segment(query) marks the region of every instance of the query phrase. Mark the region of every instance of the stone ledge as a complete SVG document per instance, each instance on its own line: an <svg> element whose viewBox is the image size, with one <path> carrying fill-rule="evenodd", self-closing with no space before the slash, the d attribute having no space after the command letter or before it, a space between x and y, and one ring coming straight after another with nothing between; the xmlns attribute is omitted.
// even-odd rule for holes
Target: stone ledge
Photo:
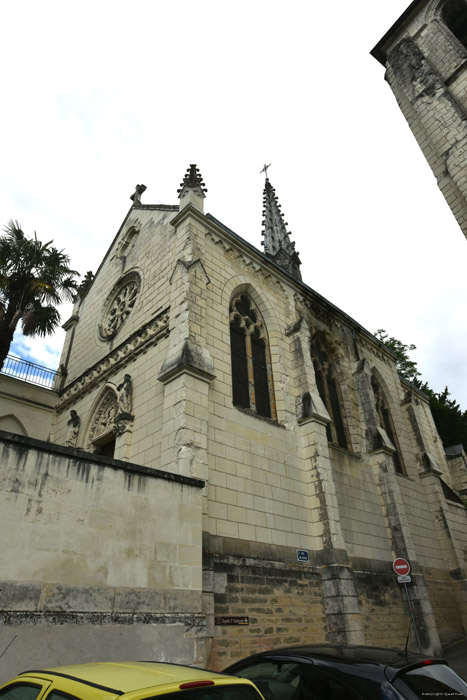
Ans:
<svg viewBox="0 0 467 700"><path fill-rule="evenodd" d="M55 625L97 625L101 626L108 625L183 625L191 628L204 627L206 623L206 616L201 613L192 614L176 613L161 614L157 613L104 613L100 612L90 613L69 613L9 611L8 612L0 611L0 626L15 626L32 625L36 626Z"/></svg>
<svg viewBox="0 0 467 700"><path fill-rule="evenodd" d="M109 586L98 586L94 585L84 586L45 582L18 582L2 581L0 585L1 600L0 605L0 615L7 616L11 614L26 615L94 615L167 615L200 614L202 605L200 590L182 589L167 590L143 588L116 588Z"/></svg>
<svg viewBox="0 0 467 700"><path fill-rule="evenodd" d="M61 445L0 430L0 446L3 441L7 449L13 447L24 454L31 449L60 456L71 461L82 461L99 466L122 470L133 474L172 481L198 488L204 488L205 484L203 480L140 465L95 454L76 448Z"/></svg>

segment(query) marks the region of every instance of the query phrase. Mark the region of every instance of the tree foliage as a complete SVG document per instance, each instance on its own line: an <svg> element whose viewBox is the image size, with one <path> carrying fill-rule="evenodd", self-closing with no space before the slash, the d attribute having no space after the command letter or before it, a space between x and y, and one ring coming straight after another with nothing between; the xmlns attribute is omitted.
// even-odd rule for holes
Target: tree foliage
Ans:
<svg viewBox="0 0 467 700"><path fill-rule="evenodd" d="M416 362L410 359L409 353L417 348L414 344L407 345L395 338L388 335L384 329L379 329L375 334L395 355L397 368L400 375L411 382L418 388L428 395L430 406L435 424L444 446L445 447L462 444L467 453L467 411L462 411L460 405L453 399L449 398L451 394L446 386L443 392L436 392L425 382L421 382L421 374L418 370Z"/></svg>
<svg viewBox="0 0 467 700"><path fill-rule="evenodd" d="M58 327L60 317L57 306L66 300L71 300L77 291L76 272L69 267L70 259L66 254L53 246L53 240L42 244L34 233L34 238L27 238L18 222L10 221L4 230L6 234L0 238L0 369L8 353L15 330L21 321L23 335L32 336L45 336L52 333Z"/></svg>
<svg viewBox="0 0 467 700"><path fill-rule="evenodd" d="M417 368L417 363L410 359L409 352L415 350L416 346L412 344L408 345L403 344L400 340L388 335L384 329L378 329L375 333L376 337L393 352L396 357L396 363L399 375L413 383L415 383L421 375Z"/></svg>

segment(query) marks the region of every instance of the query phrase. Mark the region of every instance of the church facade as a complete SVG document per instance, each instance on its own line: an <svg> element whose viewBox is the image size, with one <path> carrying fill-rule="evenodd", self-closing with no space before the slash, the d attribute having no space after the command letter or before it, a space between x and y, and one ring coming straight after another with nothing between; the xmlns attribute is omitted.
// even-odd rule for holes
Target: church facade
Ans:
<svg viewBox="0 0 467 700"><path fill-rule="evenodd" d="M137 186L132 206L96 274L87 276L66 326L67 333L54 390L56 399L48 440L23 418L23 434L11 430L14 407L1 437L2 599L0 641L7 650L0 661L8 669L100 658L156 658L221 668L252 651L299 642L333 642L404 646L410 623L408 594L418 629L410 629L410 645L434 652L467 634L467 511L459 495L466 460L454 450L447 460L424 394L399 377L393 354L364 328L301 281L299 256L289 235L272 183L266 178L264 193L264 252L260 252L203 209L206 190L198 169L190 165L181 185L179 206L143 204L144 186ZM410 583L400 583L392 565L397 556L411 562Z"/></svg>
<svg viewBox="0 0 467 700"><path fill-rule="evenodd" d="M467 238L467 126L466 122L467 94L467 2L463 0L413 0L406 10L373 49L371 53L386 69L385 76L396 98L397 102L436 178L438 185L451 209L463 233Z"/></svg>

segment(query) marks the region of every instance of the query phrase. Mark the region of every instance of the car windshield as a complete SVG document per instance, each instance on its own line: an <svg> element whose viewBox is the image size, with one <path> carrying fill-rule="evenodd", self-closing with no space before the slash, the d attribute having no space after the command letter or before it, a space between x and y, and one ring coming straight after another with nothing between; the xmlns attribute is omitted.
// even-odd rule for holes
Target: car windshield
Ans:
<svg viewBox="0 0 467 700"><path fill-rule="evenodd" d="M455 698L467 698L467 685L454 671L444 664L435 664L428 666L423 666L409 671L398 677L394 680L393 685L409 700L427 700L427 698L449 698L452 700Z"/></svg>

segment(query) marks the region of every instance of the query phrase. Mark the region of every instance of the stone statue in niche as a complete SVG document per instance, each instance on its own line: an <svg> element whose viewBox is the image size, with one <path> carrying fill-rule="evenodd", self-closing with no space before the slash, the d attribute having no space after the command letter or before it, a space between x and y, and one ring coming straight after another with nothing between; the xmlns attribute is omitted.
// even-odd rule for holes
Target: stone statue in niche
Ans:
<svg viewBox="0 0 467 700"><path fill-rule="evenodd" d="M131 375L125 373L123 381L117 388L119 412L121 414L131 414L132 408L132 386Z"/></svg>
<svg viewBox="0 0 467 700"><path fill-rule="evenodd" d="M70 418L67 423L67 434L65 444L70 447L74 447L76 446L80 425L80 418L75 410L70 410Z"/></svg>

